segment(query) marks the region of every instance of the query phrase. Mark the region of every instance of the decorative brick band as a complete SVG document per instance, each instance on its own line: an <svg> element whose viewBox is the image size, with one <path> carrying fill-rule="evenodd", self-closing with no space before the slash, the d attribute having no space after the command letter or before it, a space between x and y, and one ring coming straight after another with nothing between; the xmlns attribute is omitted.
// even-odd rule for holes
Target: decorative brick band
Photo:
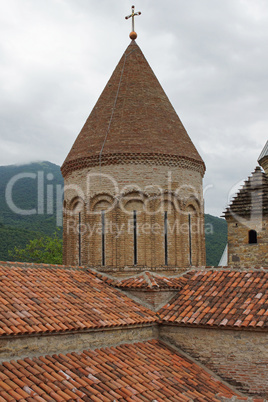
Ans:
<svg viewBox="0 0 268 402"><path fill-rule="evenodd" d="M200 172L203 178L205 171L205 164L196 160L182 156L166 154L156 154L142 153L138 154L134 153L126 153L122 154L118 153L114 153L112 154L107 154L102 156L101 161L101 165L104 166L120 164L135 164L158 165L165 166L178 167ZM63 164L61 168L62 174L65 177L67 174L80 169L95 167L99 166L100 162L99 155L95 155L89 157L79 158L68 162Z"/></svg>

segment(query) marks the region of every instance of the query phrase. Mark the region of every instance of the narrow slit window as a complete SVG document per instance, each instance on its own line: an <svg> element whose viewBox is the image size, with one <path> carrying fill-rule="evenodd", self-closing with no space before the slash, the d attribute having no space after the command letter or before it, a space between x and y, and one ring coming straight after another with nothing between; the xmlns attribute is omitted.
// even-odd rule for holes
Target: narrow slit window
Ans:
<svg viewBox="0 0 268 402"><path fill-rule="evenodd" d="M257 232L254 230L250 230L248 234L249 238L248 239L249 244L257 244Z"/></svg>
<svg viewBox="0 0 268 402"><path fill-rule="evenodd" d="M101 211L101 217L102 233L102 241L101 239L102 243L102 266L106 265L105 264L105 211Z"/></svg>
<svg viewBox="0 0 268 402"><path fill-rule="evenodd" d="M167 211L165 211L164 214L164 242L165 258L165 265L168 265L168 222Z"/></svg>
<svg viewBox="0 0 268 402"><path fill-rule="evenodd" d="M137 265L137 213L134 209L133 214L133 233L134 239L133 237L134 249L134 265Z"/></svg>
<svg viewBox="0 0 268 402"><path fill-rule="evenodd" d="M189 261L191 267L192 264L192 241L191 224L191 214L188 214L188 218L189 230Z"/></svg>
<svg viewBox="0 0 268 402"><path fill-rule="evenodd" d="M79 211L78 218L78 263L80 267L81 265L81 214Z"/></svg>

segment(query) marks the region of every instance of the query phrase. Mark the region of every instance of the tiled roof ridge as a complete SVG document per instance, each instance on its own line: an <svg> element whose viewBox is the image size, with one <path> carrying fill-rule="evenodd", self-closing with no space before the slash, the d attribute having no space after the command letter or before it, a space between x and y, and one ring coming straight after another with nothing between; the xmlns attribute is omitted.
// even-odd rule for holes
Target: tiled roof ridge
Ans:
<svg viewBox="0 0 268 402"><path fill-rule="evenodd" d="M251 274L258 272L268 272L268 267L248 267L244 266L240 267L220 266L222 267L206 266L202 267L191 267L187 270L177 275L165 276L160 273L152 272L148 270L138 273L135 275L125 278L115 278L99 272L94 272L92 273L109 285L118 289L125 290L137 289L146 290L151 290L172 289L180 291L182 288L193 275L194 273L221 272L245 272ZM164 282L174 280L179 282L176 283L162 283Z"/></svg>
<svg viewBox="0 0 268 402"><path fill-rule="evenodd" d="M142 275L147 283L148 283L148 287L152 288L153 287L159 287L157 283L152 279L154 278L150 278L150 272L148 271L144 271L142 274Z"/></svg>
<svg viewBox="0 0 268 402"><path fill-rule="evenodd" d="M164 348L175 354L179 353L180 355L185 357L187 360L198 364L199 367L204 369L209 375L214 374L217 382L222 383L222 382L234 392L238 392L238 395L234 396L230 399L230 395L228 398L220 391L216 396L222 402L236 402L240 401L255 402L268 402L268 400L260 398L256 399L255 396L251 396L244 394L234 386L227 381L222 378L214 371L210 371L210 369L199 360L195 358L191 355L186 352L173 343L170 343L167 339L163 340L161 339L157 339L157 343ZM154 338L153 340L148 342L155 342ZM193 400L189 401L193 402Z"/></svg>
<svg viewBox="0 0 268 402"><path fill-rule="evenodd" d="M151 281L148 276L148 275L159 278L176 279L181 279L191 272L196 271L205 271L212 270L217 271L221 270L226 271L230 271L242 272L252 270L252 272L256 272L267 271L268 267L260 266L245 266L245 265L237 267L227 266L194 266L190 267L185 271L181 273L174 275L166 276L161 273L156 272L148 270L143 271L129 277L121 279L115 277L106 273L101 272L91 267L85 266L62 265L58 264L54 264L38 263L30 262L8 261L0 261L0 266L7 266L23 268L48 269L53 269L76 270L90 273L96 276L96 277L113 286L115 286L123 280L130 279L137 279L142 275L146 281ZM144 274L148 274L145 277Z"/></svg>
<svg viewBox="0 0 268 402"><path fill-rule="evenodd" d="M103 274L100 272L91 267L85 266L68 265L40 263L31 262L9 261L0 261L0 266L10 266L16 268L16 267L21 268L25 268L46 269L54 269L73 270L85 272L88 272L100 279L104 280L102 281L115 280L115 278L107 274Z"/></svg>
<svg viewBox="0 0 268 402"><path fill-rule="evenodd" d="M197 271L204 272L212 271L215 272L223 271L232 272L230 271L237 272L267 272L268 270L268 266L266 267L261 266L257 267L253 266L243 266L245 265L236 267L238 266L232 267L234 266L210 266L196 267L192 267L188 270L183 273L182 272L182 277L184 277L189 274L193 272L199 272Z"/></svg>
<svg viewBox="0 0 268 402"><path fill-rule="evenodd" d="M170 285L166 284L166 286L164 285L161 286L161 284L157 279L164 281L169 279L169 278L164 276L159 274L148 271L144 271L143 274L144 277L148 284L148 287L151 288L157 288L170 287ZM174 277L171 277L170 279L174 279Z"/></svg>
<svg viewBox="0 0 268 402"><path fill-rule="evenodd" d="M118 281L118 279L113 276L106 273L101 272L88 267L87 267L86 271L87 271L92 274L94 274L97 278L101 280L110 286L115 287Z"/></svg>
<svg viewBox="0 0 268 402"><path fill-rule="evenodd" d="M30 262L10 261L0 261L0 266L7 266L23 268L50 269L56 269L75 270L84 271L84 272L88 270L88 267L84 266L76 266L66 265L54 264L40 263ZM94 270L92 270L92 273L94 273Z"/></svg>
<svg viewBox="0 0 268 402"><path fill-rule="evenodd" d="M121 279L117 278L108 277L98 272L100 278L110 285L117 288L122 289L142 288L145 289L168 289L172 288L177 290L181 288L182 284L178 285L170 283L167 281L178 280L182 279L182 273L175 276L166 276L147 270L126 278ZM143 286L138 286L136 285L141 284L141 281Z"/></svg>

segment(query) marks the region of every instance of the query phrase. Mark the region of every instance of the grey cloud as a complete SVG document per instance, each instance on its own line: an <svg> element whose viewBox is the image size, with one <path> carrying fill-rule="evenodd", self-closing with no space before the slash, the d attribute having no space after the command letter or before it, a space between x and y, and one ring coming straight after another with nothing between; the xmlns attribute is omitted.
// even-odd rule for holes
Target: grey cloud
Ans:
<svg viewBox="0 0 268 402"><path fill-rule="evenodd" d="M156 1L137 0L135 6L143 12L136 22L139 44L179 115L188 132L208 167L204 184L214 186L206 193L206 211L220 216L226 204L228 193L235 183L246 178L257 164L257 158L267 139L268 123L268 56L266 51L268 35L268 13L266 0L234 0L190 0L186 2L181 0ZM84 0L49 1L31 0L25 2L10 0L1 4L0 34L0 164L11 164L45 159L55 163L61 164L129 42L128 36L131 26L124 18L130 12L132 1Z"/></svg>

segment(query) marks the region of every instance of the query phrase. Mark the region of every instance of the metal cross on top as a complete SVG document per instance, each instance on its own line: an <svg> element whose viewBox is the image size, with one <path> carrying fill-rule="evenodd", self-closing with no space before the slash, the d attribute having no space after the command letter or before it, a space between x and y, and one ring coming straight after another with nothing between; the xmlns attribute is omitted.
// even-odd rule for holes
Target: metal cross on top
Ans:
<svg viewBox="0 0 268 402"><path fill-rule="evenodd" d="M125 19L133 18L132 19L132 31L130 35L131 40L132 39L136 39L137 38L137 34L135 32L134 20L135 16L137 16L141 15L141 12L135 12L135 7L133 4L132 9L132 14L129 14L131 15L125 17Z"/></svg>

